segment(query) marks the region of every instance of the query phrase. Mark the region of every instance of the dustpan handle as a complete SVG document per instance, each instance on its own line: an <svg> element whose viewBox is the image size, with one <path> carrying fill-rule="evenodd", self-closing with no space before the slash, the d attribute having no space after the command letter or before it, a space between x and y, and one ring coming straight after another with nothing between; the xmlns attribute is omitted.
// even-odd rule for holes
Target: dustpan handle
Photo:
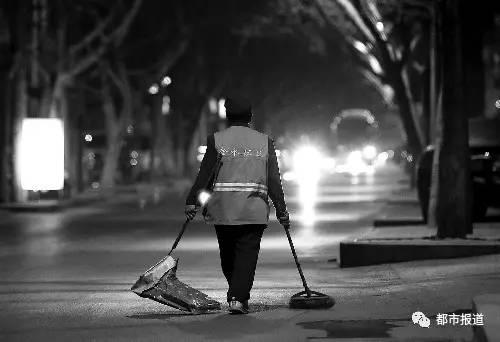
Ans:
<svg viewBox="0 0 500 342"><path fill-rule="evenodd" d="M190 220L188 219L186 219L186 220L183 224L181 229L168 255L170 255L177 246L184 232L185 231Z"/></svg>

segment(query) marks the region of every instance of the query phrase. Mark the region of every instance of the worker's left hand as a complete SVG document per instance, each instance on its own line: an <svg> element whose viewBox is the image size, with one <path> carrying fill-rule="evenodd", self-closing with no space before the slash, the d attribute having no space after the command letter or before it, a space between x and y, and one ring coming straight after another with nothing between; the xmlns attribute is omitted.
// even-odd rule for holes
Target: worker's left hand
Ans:
<svg viewBox="0 0 500 342"><path fill-rule="evenodd" d="M285 228L289 229L290 223L289 217L289 213L286 211L285 211L276 216L278 217L277 218L281 225L283 225Z"/></svg>
<svg viewBox="0 0 500 342"><path fill-rule="evenodd" d="M194 219L194 218L196 215L198 208L194 205L186 205L185 208L185 214L187 219L190 220Z"/></svg>

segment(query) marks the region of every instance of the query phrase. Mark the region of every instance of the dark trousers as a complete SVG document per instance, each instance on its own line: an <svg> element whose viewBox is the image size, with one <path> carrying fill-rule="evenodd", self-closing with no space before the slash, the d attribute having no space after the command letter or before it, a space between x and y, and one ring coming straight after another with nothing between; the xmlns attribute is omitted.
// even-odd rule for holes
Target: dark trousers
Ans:
<svg viewBox="0 0 500 342"><path fill-rule="evenodd" d="M223 273L228 283L229 287L227 294L228 303L233 297L242 302L250 298L250 291L252 287L260 248L260 243L266 224L249 224L247 225L215 225L216 232L219 246L221 263Z"/></svg>

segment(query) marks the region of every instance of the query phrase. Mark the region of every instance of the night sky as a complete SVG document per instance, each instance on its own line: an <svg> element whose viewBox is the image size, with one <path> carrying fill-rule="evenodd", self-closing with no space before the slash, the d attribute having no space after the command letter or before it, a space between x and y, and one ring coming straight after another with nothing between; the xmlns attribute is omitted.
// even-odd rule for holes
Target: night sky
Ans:
<svg viewBox="0 0 500 342"><path fill-rule="evenodd" d="M329 132L329 126L333 116L343 109L352 108L367 108L380 120L386 119L388 110L378 93L367 83L348 54L342 47L341 42L332 42L324 55L311 52L306 43L297 39L287 38L285 39L256 39L247 46L241 58L238 76L226 89L231 90L237 89L243 93L249 94L255 106L256 120L264 120L268 122L272 133L277 136L286 133L293 135L305 134L326 137Z"/></svg>
<svg viewBox="0 0 500 342"><path fill-rule="evenodd" d="M203 1L193 1L182 10L186 21L196 23L191 29L193 37L187 54L172 70L174 81L172 90L188 98L197 90L187 85L181 91L179 83L198 73L210 74L207 82L216 82L218 78L225 77L226 81L219 94L222 97L233 94L246 96L253 104L256 127L278 137L285 134L295 136L302 134L328 136L330 123L334 114L345 108L367 108L379 119L385 119L388 110L381 97L367 82L358 70L342 38L331 28L321 33L326 47L322 54L311 50L309 37L295 33L279 35L269 33L246 40L234 32L251 23L254 16L269 14L268 2L258 1L247 4L235 5L232 1L220 0L207 7ZM160 4L146 2L136 25L146 32L154 31L155 24L168 28L164 32L174 32L174 36L181 33L172 20L162 20L161 11L156 10ZM192 80L199 83L206 80ZM399 132L394 139L399 139ZM140 36L139 41L145 37Z"/></svg>

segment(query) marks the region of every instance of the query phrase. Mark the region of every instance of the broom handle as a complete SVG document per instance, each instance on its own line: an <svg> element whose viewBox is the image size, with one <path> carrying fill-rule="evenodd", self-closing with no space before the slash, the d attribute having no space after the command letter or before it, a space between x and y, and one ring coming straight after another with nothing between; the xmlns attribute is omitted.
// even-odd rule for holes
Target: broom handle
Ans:
<svg viewBox="0 0 500 342"><path fill-rule="evenodd" d="M188 219L187 218L183 225L168 255L170 255L177 246L188 224L190 220ZM222 157L223 156L219 153L218 152L216 163L213 170L212 169L212 174L213 176L215 172L215 177L218 177L217 176L218 170L219 170L221 166L220 161ZM215 178L214 178L213 182L215 183ZM213 185L212 183L212 187L213 189ZM212 176L209 179L210 182L210 179Z"/></svg>
<svg viewBox="0 0 500 342"><path fill-rule="evenodd" d="M284 227L288 240L294 259L298 270L305 290L307 295L307 297L311 297L311 292L308 286L299 262L298 259L289 230L289 226L285 226L287 227Z"/></svg>
<svg viewBox="0 0 500 342"><path fill-rule="evenodd" d="M185 222L184 222L180 232L179 233L168 255L170 255L177 246L190 220L188 219L187 218Z"/></svg>

